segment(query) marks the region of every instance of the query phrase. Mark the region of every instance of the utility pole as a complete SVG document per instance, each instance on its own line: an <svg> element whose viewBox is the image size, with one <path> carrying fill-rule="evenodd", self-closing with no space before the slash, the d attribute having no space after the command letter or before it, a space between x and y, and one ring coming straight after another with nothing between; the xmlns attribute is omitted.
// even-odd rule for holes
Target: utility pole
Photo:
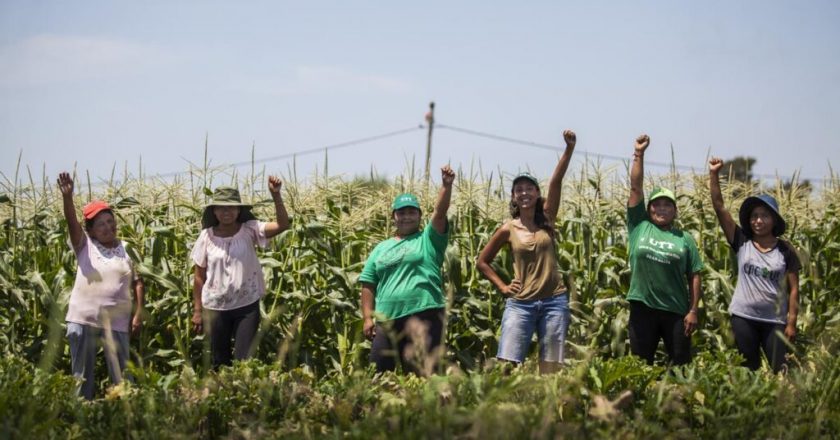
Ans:
<svg viewBox="0 0 840 440"><path fill-rule="evenodd" d="M427 143L425 159L425 172L424 176L425 182L424 191L428 191L430 178L430 165L432 142L433 129L435 120L434 117L435 102L430 102L429 107L429 111L426 113L425 118L428 126L427 139Z"/></svg>

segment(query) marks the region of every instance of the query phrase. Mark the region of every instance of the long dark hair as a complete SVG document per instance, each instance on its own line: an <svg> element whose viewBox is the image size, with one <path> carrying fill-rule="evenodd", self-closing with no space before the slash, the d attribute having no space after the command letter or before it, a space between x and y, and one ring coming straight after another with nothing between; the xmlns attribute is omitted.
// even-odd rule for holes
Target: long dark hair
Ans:
<svg viewBox="0 0 840 440"><path fill-rule="evenodd" d="M545 230L553 239L556 235L556 231L553 224L549 220L545 214L544 207L545 200L542 196L538 196L535 203L534 222L539 228ZM520 209L512 197L509 206L509 210L511 217L515 219L520 217Z"/></svg>

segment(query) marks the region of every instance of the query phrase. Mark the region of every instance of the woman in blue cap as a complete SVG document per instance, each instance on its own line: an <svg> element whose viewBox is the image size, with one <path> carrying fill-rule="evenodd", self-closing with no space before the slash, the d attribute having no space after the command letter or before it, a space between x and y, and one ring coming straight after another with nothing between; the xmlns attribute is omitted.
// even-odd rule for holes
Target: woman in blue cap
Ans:
<svg viewBox="0 0 840 440"><path fill-rule="evenodd" d="M367 259L360 278L362 284L361 299L364 335L372 341L370 357L378 372L395 370L398 359L405 373L430 374L442 354L443 322L445 303L440 269L449 237L447 214L450 203L455 174L448 165L441 169L442 184L429 226L420 230L421 206L413 194L402 194L396 197L391 207L396 233L393 237L379 243Z"/></svg>
<svg viewBox="0 0 840 440"><path fill-rule="evenodd" d="M713 157L710 161L710 189L713 206L727 241L737 256L738 272L737 284L729 308L734 336L738 350L745 358L744 366L756 371L760 366L762 349L774 372L780 371L785 364L786 344L781 335L791 341L795 338L798 307L798 275L801 265L795 250L789 243L778 238L785 233L786 224L779 212L778 202L771 196L765 194L746 198L739 210L740 227L724 206L719 179L719 172L723 166L723 160Z"/></svg>
<svg viewBox="0 0 840 440"><path fill-rule="evenodd" d="M659 340L663 340L670 361L677 366L691 361L691 335L698 325L697 309L701 293L700 272L704 267L692 235L673 227L677 212L676 200L673 192L664 188L656 188L651 192L647 205L643 203L644 154L650 143L648 135L641 135L636 139L633 162L630 171L630 191L627 210L629 257L631 272L630 286L627 298L630 304L629 335L631 352L652 365Z"/></svg>
<svg viewBox="0 0 840 440"><path fill-rule="evenodd" d="M542 198L537 180L528 173L519 174L512 182L510 209L512 219L500 226L478 256L477 268L507 299L502 319L497 358L506 361L522 363L527 356L533 332L537 331L540 347L539 369L541 373L550 373L558 370L564 359L564 345L570 319L569 298L556 257L556 235L555 226L563 180L576 144L576 134L568 129L564 133L566 148L557 164L550 180L546 197ZM506 244L510 245L513 257L514 279L507 283L496 273L491 264L500 249Z"/></svg>

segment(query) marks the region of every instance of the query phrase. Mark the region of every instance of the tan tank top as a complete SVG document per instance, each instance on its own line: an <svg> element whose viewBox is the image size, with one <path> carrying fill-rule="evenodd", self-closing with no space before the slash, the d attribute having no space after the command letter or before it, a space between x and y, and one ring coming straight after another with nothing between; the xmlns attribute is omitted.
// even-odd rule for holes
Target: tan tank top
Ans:
<svg viewBox="0 0 840 440"><path fill-rule="evenodd" d="M532 234L518 219L514 219L509 222L510 235L509 239L513 256L514 275L522 284L522 290L514 298L520 300L532 300L543 299L566 292L556 256L556 251L552 236L542 228Z"/></svg>

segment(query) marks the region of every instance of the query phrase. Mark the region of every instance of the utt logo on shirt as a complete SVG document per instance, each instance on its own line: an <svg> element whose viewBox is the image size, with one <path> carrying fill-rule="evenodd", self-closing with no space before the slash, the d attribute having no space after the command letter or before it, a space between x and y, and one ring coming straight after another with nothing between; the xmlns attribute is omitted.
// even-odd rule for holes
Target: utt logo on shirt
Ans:
<svg viewBox="0 0 840 440"><path fill-rule="evenodd" d="M650 245L658 248L661 250L674 250L675 246L675 244L670 242L657 240L652 237L648 237L648 241Z"/></svg>

